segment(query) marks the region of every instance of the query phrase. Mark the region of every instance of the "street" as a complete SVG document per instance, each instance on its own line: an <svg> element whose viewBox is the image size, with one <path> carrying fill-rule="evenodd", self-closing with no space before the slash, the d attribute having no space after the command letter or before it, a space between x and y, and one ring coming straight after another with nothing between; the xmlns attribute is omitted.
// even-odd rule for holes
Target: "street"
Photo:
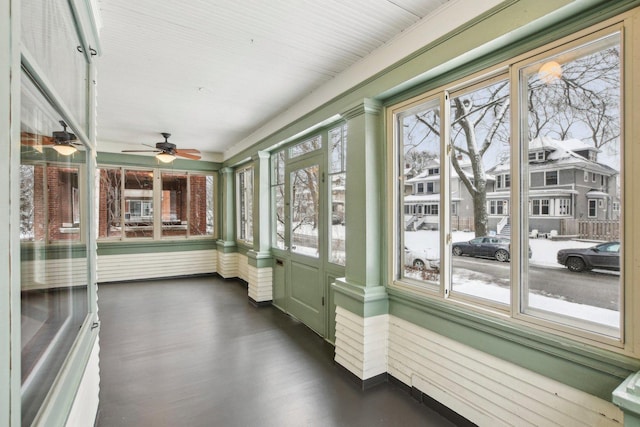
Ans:
<svg viewBox="0 0 640 427"><path fill-rule="evenodd" d="M534 293L575 303L588 305L618 311L619 307L620 275L616 272L608 272L595 270L575 273L559 265L557 267L530 265L528 278L530 290ZM466 257L453 257L453 277L459 276L482 281L489 279L492 284L504 287L509 287L510 263L503 263L489 259Z"/></svg>

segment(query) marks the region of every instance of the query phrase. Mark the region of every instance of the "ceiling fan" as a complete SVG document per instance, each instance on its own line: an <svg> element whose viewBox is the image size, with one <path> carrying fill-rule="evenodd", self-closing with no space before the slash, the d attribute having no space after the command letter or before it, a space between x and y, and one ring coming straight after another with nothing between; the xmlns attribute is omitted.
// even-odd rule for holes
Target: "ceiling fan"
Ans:
<svg viewBox="0 0 640 427"><path fill-rule="evenodd" d="M157 142L154 147L147 144L142 144L155 149L151 150L122 150L123 153L146 152L157 152L156 158L162 162L168 163L174 160L176 156L194 160L198 160L201 158L199 149L178 149L175 144L168 142L168 139L172 134L164 132L160 134L166 139L161 142Z"/></svg>
<svg viewBox="0 0 640 427"><path fill-rule="evenodd" d="M76 142L77 138L74 134L67 131L67 125L64 120L60 120L59 122L63 129L62 131L54 131L52 136L41 135L25 131L21 132L21 144L26 146L37 147L49 145L60 154L65 155L70 155L76 152L77 150L76 146L80 146L83 144Z"/></svg>

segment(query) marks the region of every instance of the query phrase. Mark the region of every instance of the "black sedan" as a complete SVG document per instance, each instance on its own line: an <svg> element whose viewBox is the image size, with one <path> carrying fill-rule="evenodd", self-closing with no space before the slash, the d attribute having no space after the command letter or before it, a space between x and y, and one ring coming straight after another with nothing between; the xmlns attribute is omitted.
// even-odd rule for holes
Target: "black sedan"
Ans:
<svg viewBox="0 0 640 427"><path fill-rule="evenodd" d="M484 236L475 238L467 242L457 242L452 244L452 253L457 256L466 255L477 257L495 258L497 261L506 262L510 260L510 241L508 238L497 236Z"/></svg>
<svg viewBox="0 0 640 427"><path fill-rule="evenodd" d="M577 272L594 269L603 269L620 271L620 242L614 241L600 244L587 248L565 249L558 251L557 256L557 262L567 267L570 271Z"/></svg>

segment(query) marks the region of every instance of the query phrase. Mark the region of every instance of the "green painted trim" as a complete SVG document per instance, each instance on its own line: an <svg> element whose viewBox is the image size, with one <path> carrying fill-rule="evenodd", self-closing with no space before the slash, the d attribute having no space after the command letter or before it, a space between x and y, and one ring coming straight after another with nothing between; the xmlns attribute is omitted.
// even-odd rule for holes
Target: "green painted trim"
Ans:
<svg viewBox="0 0 640 427"><path fill-rule="evenodd" d="M432 89L447 85L465 77L533 50L539 47L570 35L625 12L634 7L640 5L640 0L626 0L615 2L596 0L584 0L571 3L558 11L531 22L525 22L507 35L490 40L474 53L474 57L470 58L471 53L465 52L463 44L458 56L451 56L451 47L445 43L448 39L435 42L427 57L418 59L420 63L413 65L413 69L421 67L426 71L379 94L377 98L383 100L385 107L417 96ZM524 10L513 15L519 19L532 11L526 5ZM472 38L485 37L483 32L468 37ZM438 60L444 57L452 57L443 64ZM536 6L544 6L552 2L538 2Z"/></svg>
<svg viewBox="0 0 640 427"><path fill-rule="evenodd" d="M81 243L69 245L57 245L53 244L49 245L34 243L21 243L21 261L46 260L51 260L77 258L87 258L88 251L86 245Z"/></svg>
<svg viewBox="0 0 640 427"><path fill-rule="evenodd" d="M66 422L71 410L82 380L99 332L99 327L93 328L94 322L98 323L95 314L89 314L78 335L75 345L70 352L39 413L33 425L40 425L63 426Z"/></svg>
<svg viewBox="0 0 640 427"><path fill-rule="evenodd" d="M348 283L345 278L338 278L331 286L334 292L334 304L362 317L371 317L388 313L389 305L388 295L384 286L366 287L355 284Z"/></svg>
<svg viewBox="0 0 640 427"><path fill-rule="evenodd" d="M253 250L253 247L245 243L240 241L236 241L236 248L235 252L239 253L239 254L247 256L249 252Z"/></svg>
<svg viewBox="0 0 640 427"><path fill-rule="evenodd" d="M199 160L176 159L170 164L161 163L153 156L146 156L114 153L102 152L97 152L97 162L99 167L114 166L120 167L121 166L146 167L167 170L172 170L199 171L208 172L219 171L222 167L222 163Z"/></svg>
<svg viewBox="0 0 640 427"><path fill-rule="evenodd" d="M640 420L640 372L636 372L630 376L613 391L612 402L622 408L625 413L625 426L632 425L627 423L628 417L632 417L636 420Z"/></svg>
<svg viewBox="0 0 640 427"><path fill-rule="evenodd" d="M235 241L226 241L221 239L216 241L216 243L217 251L224 254L237 252L237 246Z"/></svg>
<svg viewBox="0 0 640 427"><path fill-rule="evenodd" d="M416 295L395 289L388 289L389 297L389 313L397 317L476 349L553 379L606 400L610 400L612 391L630 374L640 369L640 360L579 343L572 340L514 323L512 321L486 316L446 302Z"/></svg>
<svg viewBox="0 0 640 427"><path fill-rule="evenodd" d="M273 255L269 252L264 252L260 253L253 250L247 251L248 263L249 265L258 268L268 268L273 267L274 263Z"/></svg>
<svg viewBox="0 0 640 427"><path fill-rule="evenodd" d="M186 240L146 241L98 241L98 256L105 255L151 253L176 252L185 251L204 250L217 249L217 242L213 239L199 239L195 240Z"/></svg>

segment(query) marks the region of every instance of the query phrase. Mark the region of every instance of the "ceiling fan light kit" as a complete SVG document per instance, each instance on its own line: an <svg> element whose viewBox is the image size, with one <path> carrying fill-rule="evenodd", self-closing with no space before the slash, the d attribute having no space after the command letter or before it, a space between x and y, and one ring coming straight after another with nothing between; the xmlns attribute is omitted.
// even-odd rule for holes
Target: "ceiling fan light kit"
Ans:
<svg viewBox="0 0 640 427"><path fill-rule="evenodd" d="M193 160L198 160L201 158L199 150L193 149L177 149L175 144L168 142L168 139L172 134L164 132L160 134L164 137L164 141L155 143L155 147L146 144L142 144L156 149L148 150L122 150L123 153L130 153L153 152L157 153L156 158L161 162L166 163L170 163L177 157L181 157Z"/></svg>
<svg viewBox="0 0 640 427"><path fill-rule="evenodd" d="M55 151L62 155L67 156L71 155L77 151L77 148L72 145L62 144L56 144L51 147L55 150Z"/></svg>
<svg viewBox="0 0 640 427"><path fill-rule="evenodd" d="M156 154L156 157L160 162L165 163L171 163L175 158L175 156L169 153L163 152Z"/></svg>

